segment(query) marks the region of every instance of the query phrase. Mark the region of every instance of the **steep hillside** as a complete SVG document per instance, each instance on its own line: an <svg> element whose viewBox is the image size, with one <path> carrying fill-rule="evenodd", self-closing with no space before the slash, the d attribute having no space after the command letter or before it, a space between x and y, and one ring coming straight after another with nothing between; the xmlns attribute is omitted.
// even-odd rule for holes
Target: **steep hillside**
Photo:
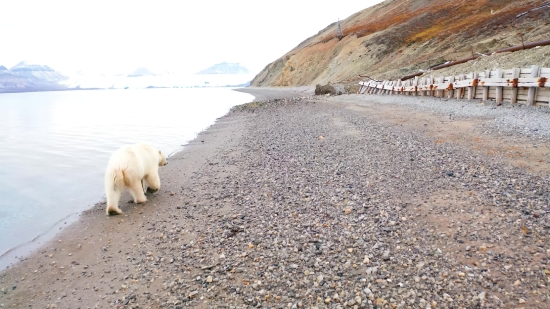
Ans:
<svg viewBox="0 0 550 309"><path fill-rule="evenodd" d="M264 68L252 81L251 86L297 86L358 81L361 74L380 79L395 79L446 61L462 59L477 53L489 52L526 43L550 39L550 6L534 10L546 2L538 0L480 0L476 1L462 0L388 0L359 12L341 22L344 38L336 38L337 24L333 23L292 50Z"/></svg>

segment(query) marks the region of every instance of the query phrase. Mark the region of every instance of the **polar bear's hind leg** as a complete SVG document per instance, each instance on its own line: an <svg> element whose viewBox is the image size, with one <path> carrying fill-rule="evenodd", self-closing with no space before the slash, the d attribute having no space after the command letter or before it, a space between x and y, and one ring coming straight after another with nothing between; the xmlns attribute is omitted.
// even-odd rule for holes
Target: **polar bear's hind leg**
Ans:
<svg viewBox="0 0 550 309"><path fill-rule="evenodd" d="M138 204L143 203L145 203L147 200L146 196L145 196L143 188L142 183L141 181L137 182L133 182L129 188L134 199L134 203Z"/></svg>
<svg viewBox="0 0 550 309"><path fill-rule="evenodd" d="M160 188L160 179L158 174L151 174L147 175L145 179L146 179L148 185L147 192L152 193L153 193L157 192Z"/></svg>
<svg viewBox="0 0 550 309"><path fill-rule="evenodd" d="M118 205L121 193L119 191L113 190L112 191L108 191L107 196L107 204L106 213L107 215L114 214L122 214L122 212L119 208Z"/></svg>

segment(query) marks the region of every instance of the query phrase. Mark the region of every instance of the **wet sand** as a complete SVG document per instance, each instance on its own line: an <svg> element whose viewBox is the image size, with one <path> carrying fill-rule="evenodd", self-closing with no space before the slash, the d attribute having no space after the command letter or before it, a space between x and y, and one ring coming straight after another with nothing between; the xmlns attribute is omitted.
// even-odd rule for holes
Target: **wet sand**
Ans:
<svg viewBox="0 0 550 309"><path fill-rule="evenodd" d="M233 110L193 140L183 151L171 157L169 165L160 168L162 187L145 205L122 204L123 215L107 217L104 213L105 204L99 203L35 253L0 275L0 303L7 308L228 308L232 307L319 308L427 308L518 307L547 308L546 276L550 260L547 201L549 150L538 142L547 138L510 133L499 135L488 124L497 106L478 106L479 114L460 117L429 111L429 103L464 110L464 104L413 97L421 107L386 102L378 96L345 95L334 97L311 97L311 90L267 89L239 89L271 102L249 104ZM541 113L534 109L523 111L533 117ZM127 192L121 200L131 200Z"/></svg>

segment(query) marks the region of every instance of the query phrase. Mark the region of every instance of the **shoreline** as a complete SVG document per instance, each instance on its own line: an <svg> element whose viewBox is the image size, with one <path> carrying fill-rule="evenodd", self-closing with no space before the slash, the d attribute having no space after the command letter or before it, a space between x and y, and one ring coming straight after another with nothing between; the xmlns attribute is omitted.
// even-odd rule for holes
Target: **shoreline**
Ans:
<svg viewBox="0 0 550 309"><path fill-rule="evenodd" d="M98 203L28 259L0 273L0 287L6 289L0 300L7 308L28 305L53 308L102 307L148 308L186 306L206 308L210 305L269 306L290 304L297 307L346 305L370 308L374 304L390 306L391 299L407 301L416 297L403 296L400 282L416 294L422 293L425 303L470 307L482 302L491 307L514 306L523 298L526 307L544 308L545 299L509 286L518 279L516 272L500 271L509 264L543 271L550 243L544 229L547 218L542 212L545 197L536 195L536 184L548 184L549 152L539 145L529 145L540 138L536 136L494 135L505 129L486 119L508 119L497 113L538 117L536 109L495 109L490 105L429 99L357 95L311 97L287 93L286 99L275 97L289 89L245 89L257 99L274 100L266 104L245 104L237 111L231 111L202 132L181 151L172 156L169 165L160 168L162 187L145 205L122 204L123 216L104 216L104 203ZM522 272L520 285L545 292L536 282L543 277ZM516 188L494 179L517 179ZM509 202L502 192L518 195L515 202ZM456 119L450 119L445 109L456 109ZM475 238L464 232L476 230ZM521 225L531 233L522 234ZM120 201L129 199L127 191Z"/></svg>
<svg viewBox="0 0 550 309"><path fill-rule="evenodd" d="M35 254L40 248L44 246L57 235L61 235L66 226L76 223L83 213L104 203L104 197L97 202L92 203L89 209L85 210L81 213L77 212L71 213L55 222L47 231L38 235L31 240L11 248L0 255L0 274L3 270L11 268L17 265L22 261L26 260L30 255ZM251 102L259 100L257 96L260 95L260 100L269 99L283 98L295 95L299 92L305 91L308 87L292 88L287 88L282 91L277 88L254 89L250 92L246 90L240 90L246 87L231 89L234 91L238 91L251 94L257 93L255 97ZM30 91L0 92L3 93L16 93L39 92L64 91L75 90L119 90L117 89L101 89L89 88L78 89L69 88L65 89L42 90ZM195 142L198 137L179 147L179 149L167 155L168 160L178 153L184 151L185 147L191 146ZM206 131L214 124L211 125L202 131ZM223 117L223 116L215 120L214 125L217 120Z"/></svg>

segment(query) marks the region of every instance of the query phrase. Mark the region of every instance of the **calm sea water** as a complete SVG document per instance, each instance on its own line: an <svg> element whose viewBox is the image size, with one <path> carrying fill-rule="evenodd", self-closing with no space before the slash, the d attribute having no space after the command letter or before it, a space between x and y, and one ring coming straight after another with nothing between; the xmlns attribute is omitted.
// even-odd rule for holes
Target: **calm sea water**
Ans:
<svg viewBox="0 0 550 309"><path fill-rule="evenodd" d="M104 197L103 180L105 167L112 152L123 145L147 140L168 155L182 149L181 145L195 138L198 133L214 123L216 119L227 113L232 106L252 101L253 96L226 88L184 88L179 89L145 89L70 91L0 94L0 255L5 258L28 244L35 238L57 229L76 214L91 207Z"/></svg>

